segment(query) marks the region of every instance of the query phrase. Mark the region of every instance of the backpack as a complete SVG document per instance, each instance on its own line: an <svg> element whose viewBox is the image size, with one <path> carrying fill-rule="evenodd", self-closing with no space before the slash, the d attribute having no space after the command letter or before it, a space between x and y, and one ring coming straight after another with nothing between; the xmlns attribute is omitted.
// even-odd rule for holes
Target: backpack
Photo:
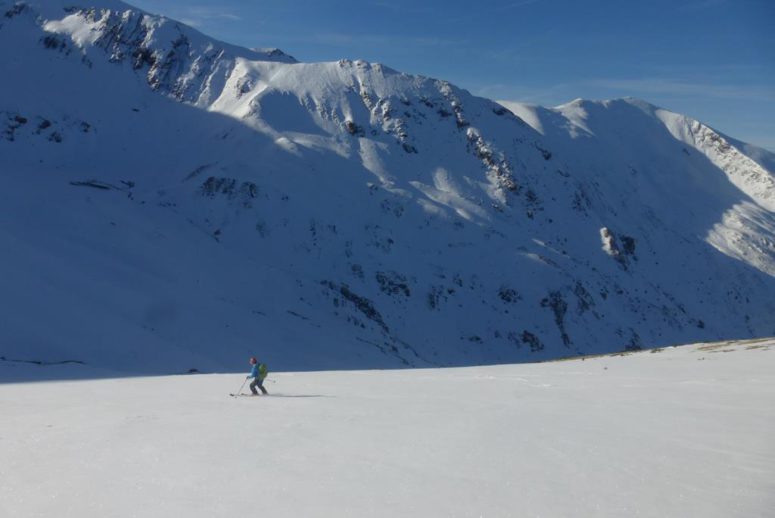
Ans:
<svg viewBox="0 0 775 518"><path fill-rule="evenodd" d="M268 369L266 365L267 364L261 363L258 368L259 375L259 379L263 380L267 377L268 373Z"/></svg>

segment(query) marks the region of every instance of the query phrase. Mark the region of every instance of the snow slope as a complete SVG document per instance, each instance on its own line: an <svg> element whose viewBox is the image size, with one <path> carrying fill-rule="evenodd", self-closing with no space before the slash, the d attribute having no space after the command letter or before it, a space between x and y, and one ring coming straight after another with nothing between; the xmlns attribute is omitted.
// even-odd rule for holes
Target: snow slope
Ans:
<svg viewBox="0 0 775 518"><path fill-rule="evenodd" d="M0 515L9 518L169 517L238 516L257 512L275 517L386 516L501 517L767 517L775 506L775 451L771 432L775 427L775 340L706 344L561 362L468 368L269 374L269 398L228 398L242 381L242 375L205 375L0 385Z"/></svg>
<svg viewBox="0 0 775 518"><path fill-rule="evenodd" d="M270 365L286 370L491 364L735 337L775 335L775 224L772 156L727 138L696 121L632 99L601 102L578 101L553 109L512 105L513 112L440 80L403 74L382 65L344 59L334 63L300 63L280 51L251 51L215 41L180 23L109 0L79 7L60 0L0 1L0 61L5 79L0 85L0 238L7 245L0 256L0 362L74 360L118 374L218 371L257 349Z"/></svg>

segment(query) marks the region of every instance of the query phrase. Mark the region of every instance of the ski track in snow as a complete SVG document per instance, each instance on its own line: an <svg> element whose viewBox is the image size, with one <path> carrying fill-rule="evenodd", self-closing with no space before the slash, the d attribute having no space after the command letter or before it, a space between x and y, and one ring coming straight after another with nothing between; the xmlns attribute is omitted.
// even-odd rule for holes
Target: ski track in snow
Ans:
<svg viewBox="0 0 775 518"><path fill-rule="evenodd" d="M550 363L445 369L292 373L271 373L267 386L273 397L229 398L244 378L241 374L226 374L10 384L0 385L0 516L9 518L56 517L211 517L260 513L275 517L437 516L442 517L622 517L766 517L775 506L775 377L775 340L692 346Z"/></svg>

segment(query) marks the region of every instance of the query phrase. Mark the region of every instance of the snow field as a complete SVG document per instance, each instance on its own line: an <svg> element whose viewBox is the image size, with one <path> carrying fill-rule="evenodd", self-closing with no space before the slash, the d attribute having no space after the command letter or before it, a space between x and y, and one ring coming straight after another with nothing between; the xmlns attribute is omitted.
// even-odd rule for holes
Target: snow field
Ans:
<svg viewBox="0 0 775 518"><path fill-rule="evenodd" d="M458 516L462 517L583 516L767 516L775 503L775 451L771 432L775 427L775 341L689 346L634 354L549 363L449 369L292 373L270 373L270 397L229 398L243 380L241 373L0 385L0 517L112 517L227 516L259 513L274 516Z"/></svg>

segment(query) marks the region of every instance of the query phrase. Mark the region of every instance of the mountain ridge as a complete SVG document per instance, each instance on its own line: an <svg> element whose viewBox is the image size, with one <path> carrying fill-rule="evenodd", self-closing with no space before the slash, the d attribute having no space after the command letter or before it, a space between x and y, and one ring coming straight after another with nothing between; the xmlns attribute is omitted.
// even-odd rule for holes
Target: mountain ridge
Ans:
<svg viewBox="0 0 775 518"><path fill-rule="evenodd" d="M0 86L0 161L6 184L2 232L21 253L6 264L17 276L5 280L7 358L70 359L127 371L170 370L182 352L203 369L222 369L235 354L248 354L257 339L265 344L265 359L284 368L343 368L500 363L724 338L775 335L775 228L773 178L766 153L750 159L736 142L694 120L636 100L575 101L554 109L512 106L516 113L441 80L406 74L360 60L302 64L283 54L235 51L181 24L113 2L65 11L63 2L10 3L0 1L2 58L16 80ZM38 314L51 317L50 330L29 331ZM38 286L37 298L25 287Z"/></svg>

